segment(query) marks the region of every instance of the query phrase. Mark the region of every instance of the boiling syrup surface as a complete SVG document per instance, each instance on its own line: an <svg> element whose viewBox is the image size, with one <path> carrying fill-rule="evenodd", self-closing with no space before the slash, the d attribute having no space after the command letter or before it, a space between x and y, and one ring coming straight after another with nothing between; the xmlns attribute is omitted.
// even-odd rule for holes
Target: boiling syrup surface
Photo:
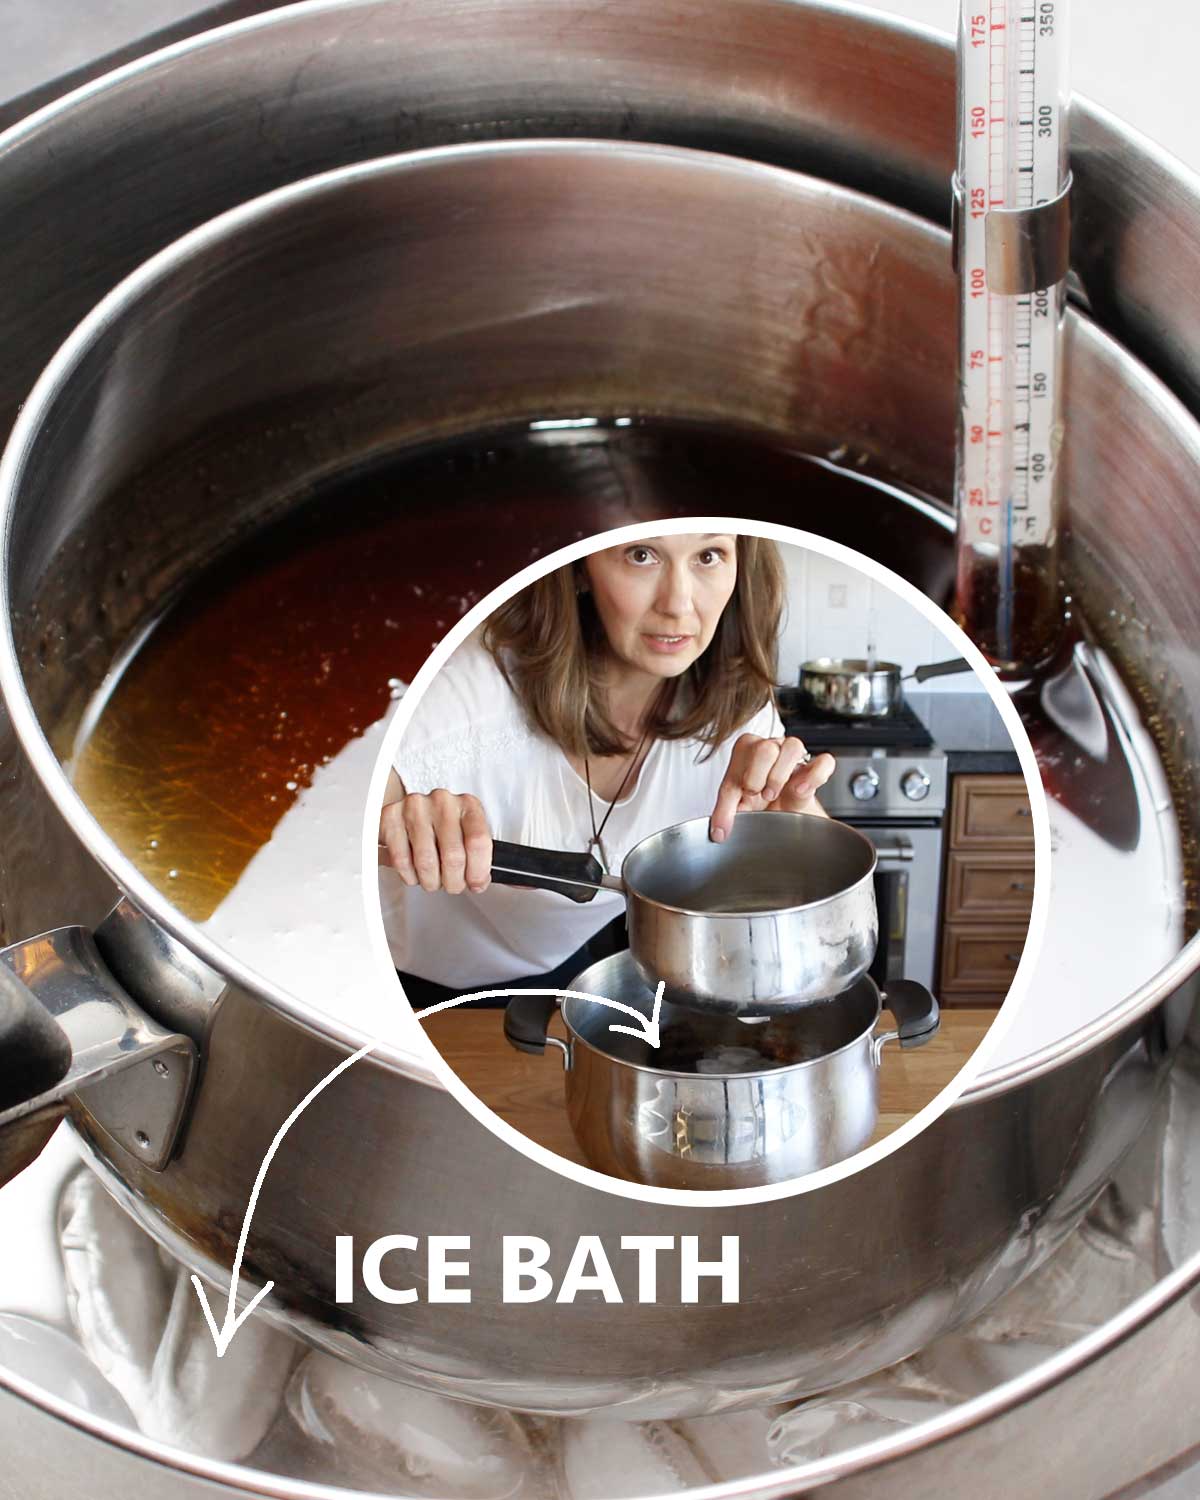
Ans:
<svg viewBox="0 0 1200 1500"><path fill-rule="evenodd" d="M928 504L861 475L747 435L652 422L581 431L515 432L409 457L345 480L207 571L158 623L89 717L90 732L74 758L75 783L104 826L138 867L226 948L279 987L359 1029L420 1054L418 1025L372 954L362 894L361 827L370 776L394 698L455 619L515 571L570 541L621 524L681 515L753 516L820 533L874 556L945 604L954 585L953 534ZM1176 953L1183 940L1183 871L1178 824L1149 735L1122 729L1086 699L1065 666L1062 680L1018 700L1050 793L1053 851L1050 920L1027 995L989 1067L1023 1058L1117 1006Z"/></svg>

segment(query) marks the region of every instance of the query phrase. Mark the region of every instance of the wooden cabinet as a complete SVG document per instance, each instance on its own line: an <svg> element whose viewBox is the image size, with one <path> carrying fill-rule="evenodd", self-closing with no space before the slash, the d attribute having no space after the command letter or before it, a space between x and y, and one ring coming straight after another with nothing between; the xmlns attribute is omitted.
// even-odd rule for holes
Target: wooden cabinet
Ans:
<svg viewBox="0 0 1200 1500"><path fill-rule="evenodd" d="M1034 884L1032 855L1016 852L999 852L957 849L948 854L945 893L945 917L948 922L990 921L999 917L1028 921L1032 908Z"/></svg>
<svg viewBox="0 0 1200 1500"><path fill-rule="evenodd" d="M1031 808L1024 780L1020 775L963 775L953 780L944 889L939 998L943 1004L1001 1005L1023 952L1034 889L1034 849Z"/></svg>
<svg viewBox="0 0 1200 1500"><path fill-rule="evenodd" d="M1020 775L967 775L956 778L951 808L951 849L990 851L1010 849L1028 851L1031 859L1033 847L1032 812L1024 780Z"/></svg>

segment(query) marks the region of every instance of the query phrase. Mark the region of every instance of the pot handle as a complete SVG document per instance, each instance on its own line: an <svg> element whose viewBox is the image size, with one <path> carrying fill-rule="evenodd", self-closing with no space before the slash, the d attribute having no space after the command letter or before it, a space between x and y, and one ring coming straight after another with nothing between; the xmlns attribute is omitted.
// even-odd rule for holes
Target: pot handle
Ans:
<svg viewBox="0 0 1200 1500"><path fill-rule="evenodd" d="M927 664L917 667L911 675L916 682L921 683L932 678L949 675L956 675L971 670L970 663L961 657L931 664Z"/></svg>
<svg viewBox="0 0 1200 1500"><path fill-rule="evenodd" d="M0 963L0 1118L6 1117L15 1106L23 1105L28 1096L50 1092L68 1072L72 1056L70 1042L60 1026L40 1007L26 988L4 965ZM20 1116L9 1128L0 1130L0 1183L5 1183L35 1159L65 1114L66 1105L55 1100L43 1108Z"/></svg>
<svg viewBox="0 0 1200 1500"><path fill-rule="evenodd" d="M558 1006L556 995L531 993L510 998L504 1011L504 1033L507 1040L517 1050L532 1054L542 1054L548 1044L562 1050L565 1068L570 1066L570 1050L568 1044L548 1034L549 1024Z"/></svg>
<svg viewBox="0 0 1200 1500"><path fill-rule="evenodd" d="M561 894L580 904L592 901L599 890L608 889L624 894L624 888L618 877L608 876L594 854L544 849L495 839L492 848L491 880L499 884L545 889Z"/></svg>
<svg viewBox="0 0 1200 1500"><path fill-rule="evenodd" d="M107 970L89 931L68 926L0 951L0 1185L32 1163L70 1108L142 1164L160 1171L171 1157L180 1134L197 1068L197 1050L191 1039L165 1029L142 1012Z"/></svg>
<svg viewBox="0 0 1200 1500"><path fill-rule="evenodd" d="M881 1043L896 1037L904 1048L921 1046L935 1036L940 1026L940 1013L938 1003L930 991L916 981L897 979L889 982L882 999L897 1021L897 1031L880 1038Z"/></svg>

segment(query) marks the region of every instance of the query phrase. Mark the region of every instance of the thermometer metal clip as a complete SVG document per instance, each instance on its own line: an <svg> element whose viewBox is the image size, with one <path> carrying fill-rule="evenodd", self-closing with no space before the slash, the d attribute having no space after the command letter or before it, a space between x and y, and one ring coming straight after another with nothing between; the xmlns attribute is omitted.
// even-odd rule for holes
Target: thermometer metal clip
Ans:
<svg viewBox="0 0 1200 1500"><path fill-rule="evenodd" d="M1066 184L1056 198L1034 207L1014 209L992 208L985 215L987 283L995 294L1013 296L1030 294L1064 282L1070 270L1072 178L1069 174ZM957 172L952 176L952 253L955 273L960 270L966 214L964 190Z"/></svg>

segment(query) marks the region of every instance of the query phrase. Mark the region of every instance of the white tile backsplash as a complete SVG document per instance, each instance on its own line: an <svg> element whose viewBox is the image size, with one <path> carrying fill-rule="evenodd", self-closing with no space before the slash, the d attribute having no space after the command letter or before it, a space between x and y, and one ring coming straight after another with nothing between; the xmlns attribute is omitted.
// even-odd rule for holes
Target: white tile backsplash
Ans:
<svg viewBox="0 0 1200 1500"><path fill-rule="evenodd" d="M781 545L787 574L788 606L780 639L779 668L782 683L796 683L801 662L818 656L863 658L867 653L870 623L873 616L878 659L898 662L907 673L922 664L947 659L957 654L954 645L920 612L886 586L838 560L794 545ZM980 685L973 672L929 681L921 687L928 692L980 691Z"/></svg>

